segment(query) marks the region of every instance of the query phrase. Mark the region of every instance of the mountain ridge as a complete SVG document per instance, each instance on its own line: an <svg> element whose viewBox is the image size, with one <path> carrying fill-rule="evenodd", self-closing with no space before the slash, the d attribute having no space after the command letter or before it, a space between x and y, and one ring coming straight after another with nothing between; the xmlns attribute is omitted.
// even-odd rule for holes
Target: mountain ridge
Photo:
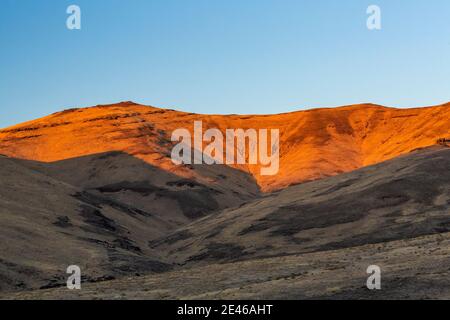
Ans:
<svg viewBox="0 0 450 320"><path fill-rule="evenodd" d="M150 164L183 177L196 179L201 182L207 179L190 166L175 166L170 159L170 152L173 145L170 138L171 132L179 128L186 128L191 131L194 121L203 121L205 128L216 128L223 132L227 129L280 129L280 172L275 176L260 176L260 165L232 165L237 169L245 171L254 177L263 192L279 190L291 185L335 175L393 158L419 148L434 145L437 138L450 136L450 103L432 107L405 109L390 108L373 104L363 104L331 108L322 108L271 115L204 115L140 105L129 101L121 103L82 108L69 109L0 130L0 153L17 158L48 162L104 152L121 151L137 157Z"/></svg>

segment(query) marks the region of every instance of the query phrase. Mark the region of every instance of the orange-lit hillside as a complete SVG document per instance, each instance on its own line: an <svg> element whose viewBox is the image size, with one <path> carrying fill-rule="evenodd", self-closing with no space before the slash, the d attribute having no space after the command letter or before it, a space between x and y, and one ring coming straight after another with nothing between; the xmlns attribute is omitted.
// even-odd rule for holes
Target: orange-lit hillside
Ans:
<svg viewBox="0 0 450 320"><path fill-rule="evenodd" d="M194 121L202 120L205 128L233 129L240 128L247 129L280 128L280 172L274 176L260 176L258 166L240 166L239 168L250 172L264 191L280 189L289 185L350 171L368 165L386 160L408 152L414 149L435 144L438 137L450 137L450 104L434 107L410 109L396 109L367 104L328 109L319 109L275 115L200 115L156 108L127 102L117 104L80 109L68 110L1 130L0 135L0 153L8 156L48 162L114 150L126 152L152 164L181 176L203 178L189 166L176 166L171 163L170 152L173 145L170 141L172 131L178 128L186 128L192 130Z"/></svg>

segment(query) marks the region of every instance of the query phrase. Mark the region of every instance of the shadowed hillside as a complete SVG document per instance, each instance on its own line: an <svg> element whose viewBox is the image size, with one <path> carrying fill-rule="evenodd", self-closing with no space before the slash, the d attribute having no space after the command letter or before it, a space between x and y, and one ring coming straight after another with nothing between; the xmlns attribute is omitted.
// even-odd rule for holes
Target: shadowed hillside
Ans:
<svg viewBox="0 0 450 320"><path fill-rule="evenodd" d="M203 184L171 174L124 153L112 152L65 160L54 163L44 163L0 157L0 212L0 291L37 288L65 284L65 269L70 265L75 264L81 266L87 282L127 275L171 270L172 264L161 261L160 254L148 247L148 242L169 232L193 220L253 198L258 194L257 184L250 177L239 171L229 168L219 171L226 173L221 184ZM214 176L214 167L210 167L209 175Z"/></svg>
<svg viewBox="0 0 450 320"><path fill-rule="evenodd" d="M417 237L450 231L450 148L433 147L349 173L292 187L250 202L238 208L225 210L221 214L202 218L171 235L166 239L180 239L176 241L169 241L162 239L152 244L152 248L168 253L171 260L186 264L203 264L211 262L223 262L254 258L332 250Z"/></svg>
<svg viewBox="0 0 450 320"><path fill-rule="evenodd" d="M250 202L236 209L227 209L218 214L202 218L166 237L150 242L150 248L166 253L165 260L178 263L173 270L160 274L84 285L82 291L70 291L66 289L54 289L20 293L3 297L19 299L125 299L368 299L441 299L450 297L449 269L450 245L450 148L434 147L416 151L399 158L343 175L292 187ZM367 277L366 268L374 264L382 268L382 291L369 291L365 286Z"/></svg>

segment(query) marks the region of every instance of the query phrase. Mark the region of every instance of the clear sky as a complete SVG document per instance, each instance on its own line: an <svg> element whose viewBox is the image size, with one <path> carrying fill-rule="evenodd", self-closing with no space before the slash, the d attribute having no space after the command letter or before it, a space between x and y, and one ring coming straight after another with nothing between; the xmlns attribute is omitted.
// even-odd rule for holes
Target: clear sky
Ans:
<svg viewBox="0 0 450 320"><path fill-rule="evenodd" d="M439 104L450 100L450 0L344 0L70 0L0 0L0 128L32 119L63 109L132 100L140 103L201 113L275 113L307 108L369 102L398 107L407 107ZM372 4L379 5L382 15L382 31L368 31L366 8ZM66 29L67 7L72 4L80 6L82 14L82 30Z"/></svg>

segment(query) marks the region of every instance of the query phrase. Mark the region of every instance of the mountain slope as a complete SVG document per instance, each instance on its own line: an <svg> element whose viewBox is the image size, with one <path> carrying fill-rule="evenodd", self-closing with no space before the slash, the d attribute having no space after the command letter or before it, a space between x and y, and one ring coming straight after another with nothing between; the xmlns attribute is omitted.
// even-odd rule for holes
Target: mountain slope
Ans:
<svg viewBox="0 0 450 320"><path fill-rule="evenodd" d="M434 145L437 138L450 136L449 125L450 105L419 109L399 110L370 105L351 106L333 109L321 109L270 116L223 116L190 114L129 103L69 110L0 131L0 165L0 242L0 291L49 287L64 284L65 268L72 264L80 265L87 281L175 270L220 263L234 263L241 260L254 261L264 258L335 251L336 257L360 246L396 242L399 246L408 245L419 237L433 237L450 231L448 212L450 201L450 149ZM259 173L260 166L190 165L176 166L170 161L171 131L181 128L192 129L193 122L204 121L204 128L218 128L223 132L228 128L279 128L281 133L281 159L279 175L263 177ZM188 294L197 295L190 287Z"/></svg>
<svg viewBox="0 0 450 320"><path fill-rule="evenodd" d="M140 273L162 272L172 269L171 263L162 261L159 253L148 247L148 242L167 233L195 219L219 210L242 203L258 194L258 187L251 178L239 171L229 168L216 168L226 175L221 185L201 184L192 180L184 179L152 166L125 153L112 152L66 160L54 163L43 163L0 156L0 211L0 291L35 289L64 283L65 271L69 265L78 265L82 268L85 279L91 281ZM242 187L235 186L237 180ZM215 168L209 168L213 174Z"/></svg>
<svg viewBox="0 0 450 320"><path fill-rule="evenodd" d="M450 231L450 148L440 147L434 147L416 151L407 155L345 174L288 188L247 203L238 208L225 210L217 215L212 215L198 220L166 237L150 243L151 248L168 254L167 259L183 264L193 265L313 252L324 251L392 241L408 239Z"/></svg>
<svg viewBox="0 0 450 320"><path fill-rule="evenodd" d="M9 299L249 299L444 299L450 298L449 264L450 260L450 148L432 147L350 173L289 188L253 201L236 209L230 209L198 220L167 237L151 243L153 249L168 253L166 257L184 265L162 274L128 278L83 285L82 290L70 291L64 288L25 292L2 296ZM382 269L382 290L369 291L366 286L367 267L375 264Z"/></svg>
<svg viewBox="0 0 450 320"><path fill-rule="evenodd" d="M372 105L360 105L329 109L318 109L268 116L210 115L200 115L156 108L128 102L82 109L72 109L8 128L0 130L0 153L13 157L49 162L112 151L120 151L136 157L151 165L184 178L193 179L201 183L212 181L210 177L197 169L205 166L176 166L171 162L170 154L173 144L170 140L172 131L184 127L192 132L194 121L203 121L204 131L209 128L219 128L223 133L227 129L280 129L280 172L274 176L260 176L260 165L237 165L236 167L251 174L263 191L278 190L293 184L343 173L399 156L417 148L433 145L438 137L450 137L450 104L435 107L411 109L395 109Z"/></svg>

